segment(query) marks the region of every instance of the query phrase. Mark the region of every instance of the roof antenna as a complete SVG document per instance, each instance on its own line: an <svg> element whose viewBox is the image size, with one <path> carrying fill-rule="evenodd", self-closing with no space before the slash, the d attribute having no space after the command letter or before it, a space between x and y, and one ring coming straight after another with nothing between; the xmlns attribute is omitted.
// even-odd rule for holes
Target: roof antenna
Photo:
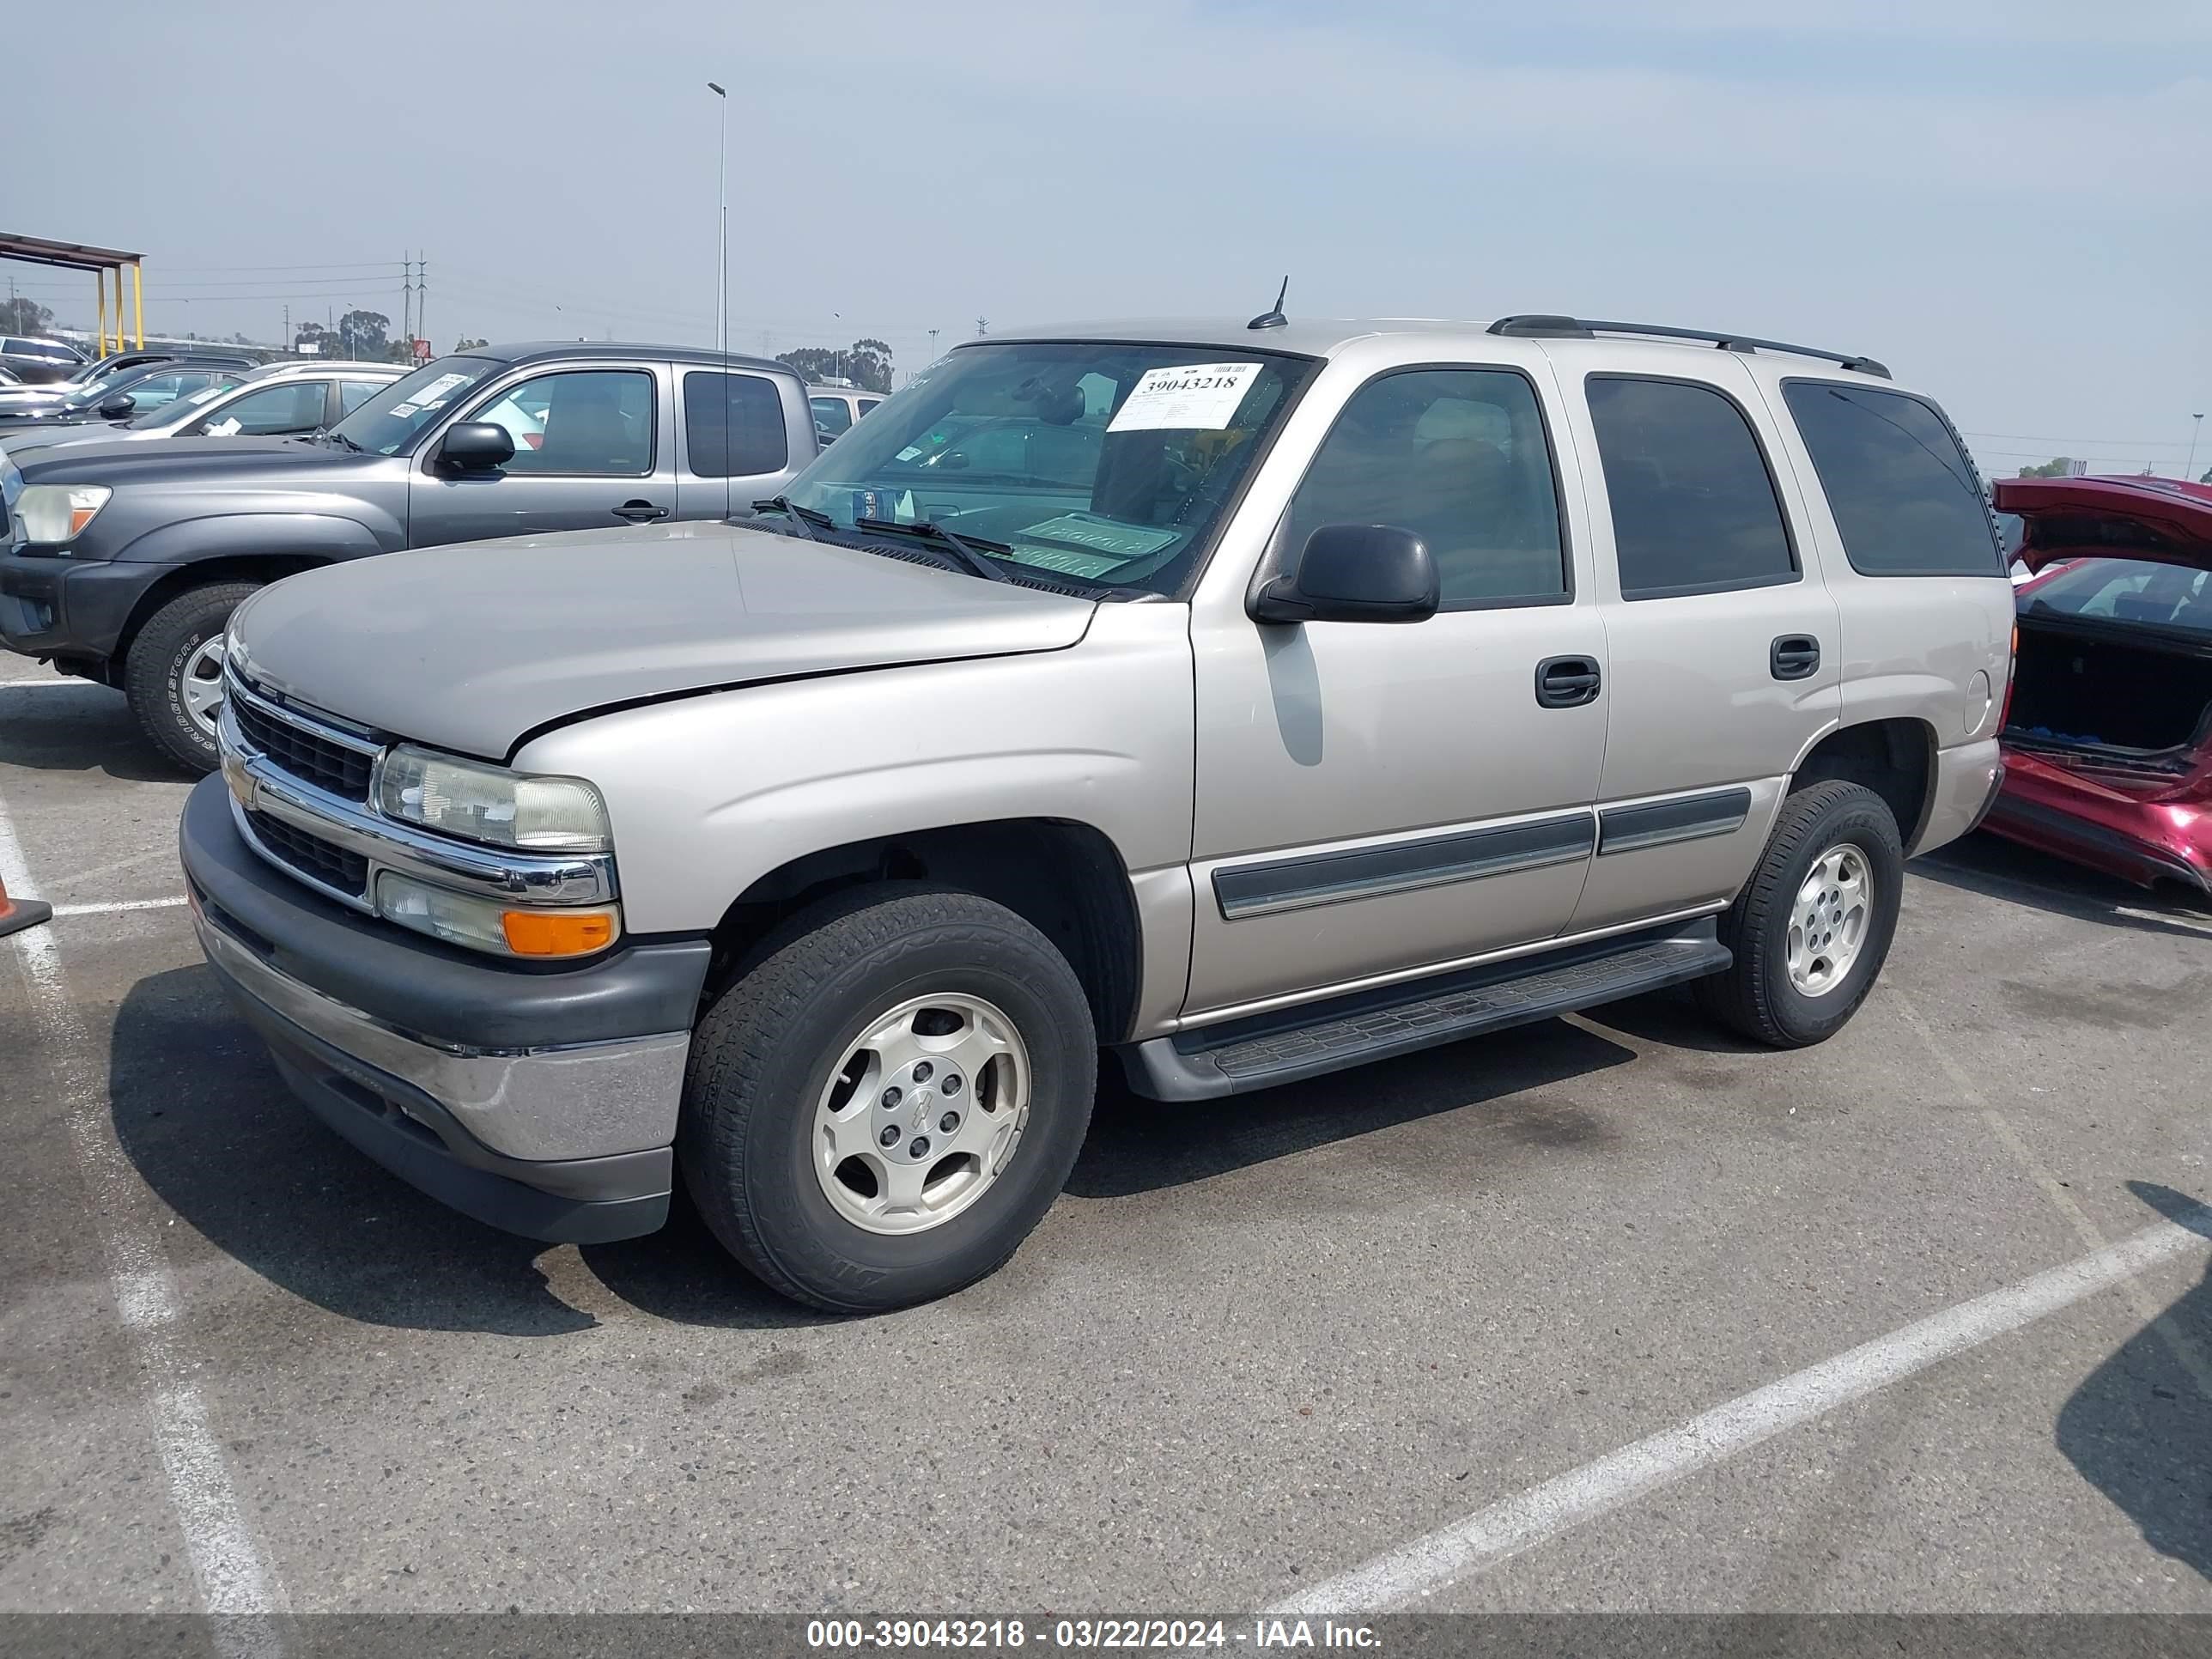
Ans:
<svg viewBox="0 0 2212 1659"><path fill-rule="evenodd" d="M1247 324L1248 329L1254 330L1285 326L1288 320L1282 308L1287 291L1288 276L1285 275L1273 309L1267 313L1255 318Z"/></svg>

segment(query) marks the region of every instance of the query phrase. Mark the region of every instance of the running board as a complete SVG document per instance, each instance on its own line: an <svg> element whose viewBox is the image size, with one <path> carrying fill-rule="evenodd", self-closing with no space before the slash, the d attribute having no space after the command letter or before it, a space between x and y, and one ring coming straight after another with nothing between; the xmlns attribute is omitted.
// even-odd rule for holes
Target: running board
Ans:
<svg viewBox="0 0 2212 1659"><path fill-rule="evenodd" d="M1164 1102L1211 1098L1277 1085L1596 1006L1723 971L1734 962L1730 951L1718 942L1712 918L1684 926L1643 933L1364 993L1123 1046L1117 1050L1133 1091Z"/></svg>

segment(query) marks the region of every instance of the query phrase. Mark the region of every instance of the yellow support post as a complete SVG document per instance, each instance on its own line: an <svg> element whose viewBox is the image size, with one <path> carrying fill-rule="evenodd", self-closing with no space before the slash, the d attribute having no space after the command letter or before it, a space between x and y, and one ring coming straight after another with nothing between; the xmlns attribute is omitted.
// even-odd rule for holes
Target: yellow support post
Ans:
<svg viewBox="0 0 2212 1659"><path fill-rule="evenodd" d="M144 347L143 307L143 276L141 261L133 261L131 268L135 344L137 349L143 350Z"/></svg>
<svg viewBox="0 0 2212 1659"><path fill-rule="evenodd" d="M98 299L99 348L95 358L107 356L106 313L106 293L104 268L95 268L95 274Z"/></svg>

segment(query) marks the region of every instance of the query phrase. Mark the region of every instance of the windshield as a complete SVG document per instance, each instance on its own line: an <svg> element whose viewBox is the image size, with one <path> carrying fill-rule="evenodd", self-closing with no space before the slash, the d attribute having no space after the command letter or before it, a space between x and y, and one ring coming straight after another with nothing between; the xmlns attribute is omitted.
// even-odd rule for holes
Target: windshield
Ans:
<svg viewBox="0 0 2212 1659"><path fill-rule="evenodd" d="M795 506L825 515L835 530L936 523L1006 563L1098 586L1172 594L1185 578L1230 498L1313 365L1310 361L1243 349L1058 342L963 346L920 374L823 453L787 489Z"/></svg>
<svg viewBox="0 0 2212 1659"><path fill-rule="evenodd" d="M2067 564L2021 598L2024 610L2030 615L2060 615L2159 628L2212 640L2212 575L2202 569L2148 562L2096 558Z"/></svg>
<svg viewBox="0 0 2212 1659"><path fill-rule="evenodd" d="M150 374L156 365L141 363L107 371L75 388L64 400L65 406L72 410L88 408L102 401L114 391L127 390L127 384Z"/></svg>
<svg viewBox="0 0 2212 1659"><path fill-rule="evenodd" d="M471 356L449 356L434 362L378 391L330 429L332 436L347 441L364 451L387 456L399 453L456 398L465 396L477 385L505 367L497 361Z"/></svg>
<svg viewBox="0 0 2212 1659"><path fill-rule="evenodd" d="M220 381L179 399L161 403L129 420L126 424L129 429L142 429L179 423L188 417L190 410L202 407L235 388L234 385Z"/></svg>

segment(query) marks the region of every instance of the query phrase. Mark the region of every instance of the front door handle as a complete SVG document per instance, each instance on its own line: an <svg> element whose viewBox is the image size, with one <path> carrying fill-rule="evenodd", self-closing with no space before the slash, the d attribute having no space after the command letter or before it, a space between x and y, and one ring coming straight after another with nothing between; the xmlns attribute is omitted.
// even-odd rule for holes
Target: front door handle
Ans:
<svg viewBox="0 0 2212 1659"><path fill-rule="evenodd" d="M1562 708L1586 705L1597 700L1601 684L1600 665L1595 658L1577 655L1556 657L1542 660L1535 670L1535 696L1539 706L1548 708Z"/></svg>
<svg viewBox="0 0 2212 1659"><path fill-rule="evenodd" d="M1782 635L1772 641L1770 653L1770 669L1772 678L1782 681L1799 680L1812 677L1819 669L1820 659L1820 648L1817 639L1810 635Z"/></svg>
<svg viewBox="0 0 2212 1659"><path fill-rule="evenodd" d="M629 501L613 510L614 515L634 524L667 519L670 515L669 508L657 506L641 499Z"/></svg>

